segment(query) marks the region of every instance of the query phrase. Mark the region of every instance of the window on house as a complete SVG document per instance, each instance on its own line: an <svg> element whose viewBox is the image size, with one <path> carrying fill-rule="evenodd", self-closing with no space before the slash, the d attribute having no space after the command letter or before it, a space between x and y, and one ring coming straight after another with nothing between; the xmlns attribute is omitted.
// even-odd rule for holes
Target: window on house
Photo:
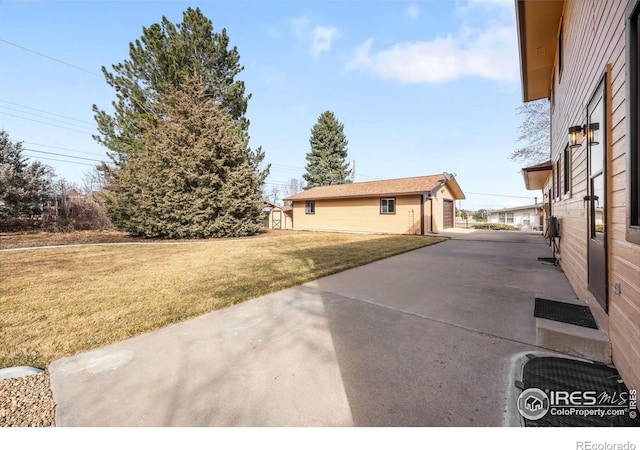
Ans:
<svg viewBox="0 0 640 450"><path fill-rule="evenodd" d="M571 187L571 155L569 146L566 146L563 152L563 186L564 190L563 191L564 194L569 194Z"/></svg>
<svg viewBox="0 0 640 450"><path fill-rule="evenodd" d="M505 221L509 224L513 224L514 222L514 213L507 213L507 221Z"/></svg>
<svg viewBox="0 0 640 450"><path fill-rule="evenodd" d="M395 214L396 210L396 199L394 198L381 198L380 203L380 213L383 214Z"/></svg>
<svg viewBox="0 0 640 450"><path fill-rule="evenodd" d="M506 223L506 213L499 213L499 222L502 223Z"/></svg>
<svg viewBox="0 0 640 450"><path fill-rule="evenodd" d="M627 240L640 244L640 134L638 125L640 121L640 14L640 0L631 0L627 8L627 65L629 69L629 76L627 92L628 109L629 117L627 118L629 142L628 153L628 182L629 194Z"/></svg>
<svg viewBox="0 0 640 450"><path fill-rule="evenodd" d="M522 224L525 225L530 225L530 213L523 213L523 219Z"/></svg>
<svg viewBox="0 0 640 450"><path fill-rule="evenodd" d="M556 168L555 172L556 176L556 188L555 197L560 200L561 194L560 196L561 188L561 173L560 169L561 165L560 157L559 159L556 163Z"/></svg>
<svg viewBox="0 0 640 450"><path fill-rule="evenodd" d="M563 68L563 25L561 21L558 37L558 76L560 82Z"/></svg>
<svg viewBox="0 0 640 450"><path fill-rule="evenodd" d="M315 201L307 201L306 203L305 210L306 214L315 214Z"/></svg>
<svg viewBox="0 0 640 450"><path fill-rule="evenodd" d="M555 104L555 72L552 76L551 90L550 97L550 112L552 113L554 112Z"/></svg>

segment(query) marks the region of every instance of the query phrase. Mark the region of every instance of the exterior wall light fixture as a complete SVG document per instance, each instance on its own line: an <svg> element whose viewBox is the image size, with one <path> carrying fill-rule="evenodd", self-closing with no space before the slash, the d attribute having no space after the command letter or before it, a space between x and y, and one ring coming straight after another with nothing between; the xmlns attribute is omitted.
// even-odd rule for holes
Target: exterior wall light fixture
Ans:
<svg viewBox="0 0 640 450"><path fill-rule="evenodd" d="M569 140L570 148L576 148L581 146L581 143L578 142L580 137L584 135L586 130L586 126L573 126L569 128Z"/></svg>

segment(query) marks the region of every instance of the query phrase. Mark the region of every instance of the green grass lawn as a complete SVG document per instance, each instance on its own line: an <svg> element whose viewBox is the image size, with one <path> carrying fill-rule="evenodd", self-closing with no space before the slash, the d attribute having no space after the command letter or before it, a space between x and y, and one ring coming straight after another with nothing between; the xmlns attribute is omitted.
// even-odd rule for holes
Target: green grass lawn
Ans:
<svg viewBox="0 0 640 450"><path fill-rule="evenodd" d="M0 254L0 368L22 365L44 367L54 360L114 342L262 295L444 240L436 237L363 235L326 233L308 233L256 239L216 240L166 244L90 246L8 252Z"/></svg>

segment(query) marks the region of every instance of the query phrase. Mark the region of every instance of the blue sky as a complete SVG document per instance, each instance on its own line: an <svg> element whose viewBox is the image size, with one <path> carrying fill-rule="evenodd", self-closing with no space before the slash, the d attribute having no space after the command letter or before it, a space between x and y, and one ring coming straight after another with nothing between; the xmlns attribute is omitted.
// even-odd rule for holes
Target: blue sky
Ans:
<svg viewBox="0 0 640 450"><path fill-rule="evenodd" d="M116 95L103 79L100 68L128 59L128 44L141 36L142 27L159 22L162 16L179 23L186 7L199 7L219 31L226 27L232 45L237 46L245 69L239 76L252 96L248 106L251 146L262 146L272 167L266 190L281 188L291 178L300 178L306 164L310 131L321 113L330 109L344 125L350 160L356 160L356 182L453 172L468 198L460 204L464 209L493 208L532 203L539 192L525 190L519 164L507 160L516 145L517 130L522 118L516 114L521 98L514 2L510 0L464 0L456 1L296 1L120 2L58 1L36 2L0 1L0 127L30 150L24 154L53 166L58 176L80 184L94 160L105 160L105 149L91 139L95 129L91 104L107 109Z"/></svg>

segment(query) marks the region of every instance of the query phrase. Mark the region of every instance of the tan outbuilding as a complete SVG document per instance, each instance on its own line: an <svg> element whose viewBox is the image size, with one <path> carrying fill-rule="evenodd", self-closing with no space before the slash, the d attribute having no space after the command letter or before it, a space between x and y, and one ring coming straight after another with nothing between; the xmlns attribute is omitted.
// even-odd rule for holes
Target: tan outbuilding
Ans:
<svg viewBox="0 0 640 450"><path fill-rule="evenodd" d="M454 227L455 211L454 201L466 199L454 176L447 173L435 175L316 187L283 199L292 202L294 228L300 230L355 232L423 235Z"/></svg>

